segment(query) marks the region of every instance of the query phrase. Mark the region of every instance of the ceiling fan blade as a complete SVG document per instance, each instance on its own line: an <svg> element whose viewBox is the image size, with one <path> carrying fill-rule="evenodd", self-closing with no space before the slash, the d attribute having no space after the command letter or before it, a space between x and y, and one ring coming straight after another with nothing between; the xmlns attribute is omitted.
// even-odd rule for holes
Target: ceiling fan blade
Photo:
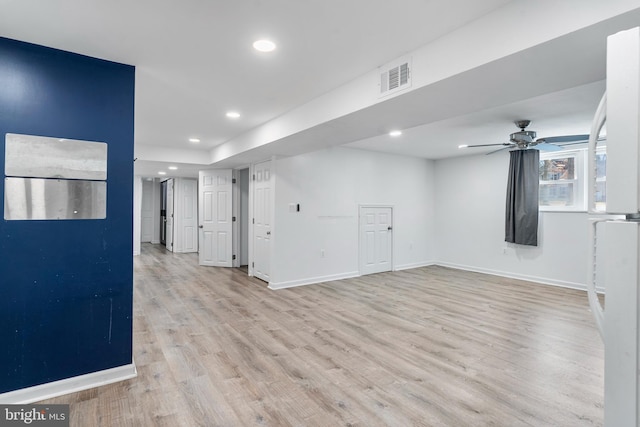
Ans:
<svg viewBox="0 0 640 427"><path fill-rule="evenodd" d="M559 146L566 147L574 145L583 145L587 144L588 141L575 141L577 142L564 143L558 144ZM605 141L606 141L606 139L602 140L603 139L599 139L598 142Z"/></svg>
<svg viewBox="0 0 640 427"><path fill-rule="evenodd" d="M486 155L489 155L512 148L510 145L508 146L506 146L497 150L489 151L491 152L486 153ZM502 145L504 145L503 143Z"/></svg>
<svg viewBox="0 0 640 427"><path fill-rule="evenodd" d="M471 148L480 147L499 146L503 146L508 147L514 145L510 143L498 143L496 144L486 144L466 145L462 145L458 147L461 148Z"/></svg>
<svg viewBox="0 0 640 427"><path fill-rule="evenodd" d="M572 135L560 136L541 138L536 141L539 143L543 142L548 143L560 143L579 142L577 141L583 142L587 142L589 139L589 135L587 134L585 135Z"/></svg>
<svg viewBox="0 0 640 427"><path fill-rule="evenodd" d="M561 146L543 142L538 142L535 146L531 146L531 148L540 150L545 151L559 151L563 149Z"/></svg>
<svg viewBox="0 0 640 427"><path fill-rule="evenodd" d="M588 138L587 140L582 140L573 142L563 143L558 144L558 145L563 147L567 146L576 145L586 144L588 142ZM606 142L606 137L601 137L597 139L598 144L599 143L602 142Z"/></svg>

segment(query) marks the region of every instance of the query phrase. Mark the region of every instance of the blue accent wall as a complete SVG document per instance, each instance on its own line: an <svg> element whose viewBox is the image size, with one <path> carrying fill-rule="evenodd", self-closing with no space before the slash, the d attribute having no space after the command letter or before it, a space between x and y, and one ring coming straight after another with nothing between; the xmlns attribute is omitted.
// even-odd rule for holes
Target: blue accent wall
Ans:
<svg viewBox="0 0 640 427"><path fill-rule="evenodd" d="M104 142L108 144L107 201L107 217L103 220L66 220L4 221L4 203L0 206L0 393L72 377L132 363L133 227L133 176L134 100L135 68L128 66L0 37L0 169L4 178L5 133L15 133ZM4 179L0 185L0 200L4 200Z"/></svg>

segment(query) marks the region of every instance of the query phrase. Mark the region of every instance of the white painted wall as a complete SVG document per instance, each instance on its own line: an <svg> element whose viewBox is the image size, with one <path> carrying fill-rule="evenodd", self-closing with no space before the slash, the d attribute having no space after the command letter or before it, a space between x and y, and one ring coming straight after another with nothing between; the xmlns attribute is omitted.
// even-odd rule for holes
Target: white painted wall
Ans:
<svg viewBox="0 0 640 427"><path fill-rule="evenodd" d="M276 191L270 288L279 288L358 275L358 205L392 205L394 209L394 270L431 264L435 260L434 163L429 160L337 147L302 155L277 160L275 169ZM290 212L290 205L300 204L301 212Z"/></svg>
<svg viewBox="0 0 640 427"><path fill-rule="evenodd" d="M505 199L509 158L507 151L490 155L482 155L438 160L435 164L436 187L435 200L436 207L437 253L438 264L558 285L584 289L587 275L587 239L588 215L584 213L552 212L541 212L539 219L539 247L531 247L505 243L504 237Z"/></svg>

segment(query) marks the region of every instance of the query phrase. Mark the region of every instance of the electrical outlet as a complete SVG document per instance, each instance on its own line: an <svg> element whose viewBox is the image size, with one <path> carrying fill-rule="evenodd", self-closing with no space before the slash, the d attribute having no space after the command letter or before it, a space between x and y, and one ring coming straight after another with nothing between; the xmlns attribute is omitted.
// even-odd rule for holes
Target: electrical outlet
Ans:
<svg viewBox="0 0 640 427"><path fill-rule="evenodd" d="M322 249L320 251L321 258L325 258L325 251L326 250Z"/></svg>

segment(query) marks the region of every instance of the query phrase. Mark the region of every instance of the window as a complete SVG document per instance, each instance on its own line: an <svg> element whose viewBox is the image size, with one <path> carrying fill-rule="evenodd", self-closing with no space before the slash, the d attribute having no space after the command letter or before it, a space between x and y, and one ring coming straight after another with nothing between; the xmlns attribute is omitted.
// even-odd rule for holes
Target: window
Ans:
<svg viewBox="0 0 640 427"><path fill-rule="evenodd" d="M539 206L542 211L585 211L587 207L587 173L588 155L586 147L575 150L564 150L556 152L540 153L539 174ZM605 147L599 147L596 153L596 187L595 200L597 209L604 210L606 199L606 156Z"/></svg>
<svg viewBox="0 0 640 427"><path fill-rule="evenodd" d="M545 210L585 210L584 161L586 160L582 149L572 151L563 151L561 154L557 152L541 154L539 166L540 181L539 192L539 206Z"/></svg>
<svg viewBox="0 0 640 427"><path fill-rule="evenodd" d="M606 153L604 149L596 151L596 181L595 202L595 206L597 210L606 211Z"/></svg>

